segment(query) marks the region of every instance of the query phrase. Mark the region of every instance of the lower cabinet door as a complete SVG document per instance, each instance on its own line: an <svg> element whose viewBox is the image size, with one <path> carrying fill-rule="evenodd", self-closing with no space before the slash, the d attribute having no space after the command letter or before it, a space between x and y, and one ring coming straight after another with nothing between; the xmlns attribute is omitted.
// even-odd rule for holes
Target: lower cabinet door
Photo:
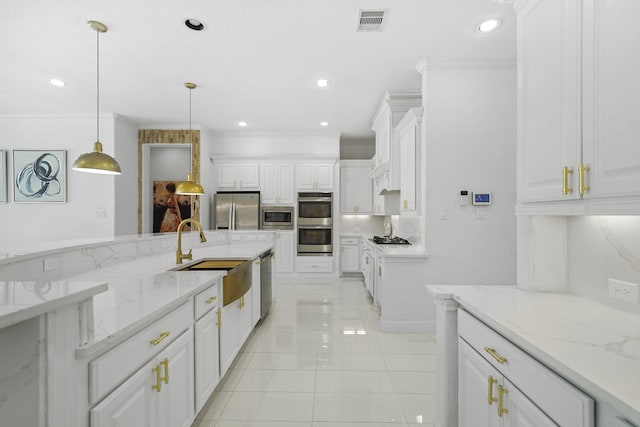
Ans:
<svg viewBox="0 0 640 427"><path fill-rule="evenodd" d="M237 300L221 308L221 324L219 332L220 336L220 373L221 377L224 376L232 363L238 351L238 334L237 315L239 300Z"/></svg>
<svg viewBox="0 0 640 427"><path fill-rule="evenodd" d="M238 331L238 352L254 328L252 310L253 304L252 291L248 290L240 299L239 310L237 313Z"/></svg>
<svg viewBox="0 0 640 427"><path fill-rule="evenodd" d="M157 426L178 427L190 427L194 417L194 373L193 330L190 328L164 350L158 357L158 361L163 370L163 379L161 391L156 394L158 400L159 418Z"/></svg>
<svg viewBox="0 0 640 427"><path fill-rule="evenodd" d="M471 347L459 337L458 382L458 427L494 427L499 425L499 418L497 412L497 384L502 375L488 363Z"/></svg>
<svg viewBox="0 0 640 427"><path fill-rule="evenodd" d="M549 417L510 382L505 378L503 388L503 394L508 412L504 416L504 427L547 427L558 426Z"/></svg>
<svg viewBox="0 0 640 427"><path fill-rule="evenodd" d="M111 393L90 411L91 427L189 427L194 420L193 379L193 330L189 329Z"/></svg>
<svg viewBox="0 0 640 427"><path fill-rule="evenodd" d="M195 376L196 398L196 413L198 413L211 395L219 381L219 344L218 309L213 309L195 323Z"/></svg>
<svg viewBox="0 0 640 427"><path fill-rule="evenodd" d="M119 387L110 394L90 411L90 421L92 427L127 427L131 426L148 427L157 426L157 401L156 392L152 387L156 384L156 379L151 373L156 364L154 360L145 365Z"/></svg>

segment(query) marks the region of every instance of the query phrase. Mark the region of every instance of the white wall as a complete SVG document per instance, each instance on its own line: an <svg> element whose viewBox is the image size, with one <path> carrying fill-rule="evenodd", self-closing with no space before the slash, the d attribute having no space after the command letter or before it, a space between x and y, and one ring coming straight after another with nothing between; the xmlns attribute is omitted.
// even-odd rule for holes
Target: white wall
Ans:
<svg viewBox="0 0 640 427"><path fill-rule="evenodd" d="M579 216L568 218L568 259L569 289L570 293L590 298L622 309L640 314L640 304L631 304L608 297L608 288L607 284L609 278L640 284L640 216Z"/></svg>
<svg viewBox="0 0 640 427"><path fill-rule="evenodd" d="M424 107L423 122L424 166L426 188L422 191L425 246L427 253L428 277L424 280L431 283L516 285L516 222L514 212L515 199L516 99L516 72L514 64L456 64L428 63L423 78L422 94ZM459 191L493 192L493 204L485 207L459 206ZM415 227L415 219L405 219L400 215L396 229L402 230L406 221L410 229ZM439 219L439 212L446 209L446 220ZM485 219L478 219L476 215L479 210L485 215Z"/></svg>
<svg viewBox="0 0 640 427"><path fill-rule="evenodd" d="M78 116L55 117L49 116L0 117L0 149L67 150L67 203L13 203L13 178L9 179L8 203L0 205L0 234L1 238L0 251L12 253L31 249L42 242L63 241L71 239L87 239L113 236L115 231L115 210L114 205L115 181L124 178L71 171L71 165L80 154L91 151L96 138L95 116ZM104 152L114 154L114 116L110 114L101 114L101 135ZM14 176L11 164L12 154L8 154L9 177ZM105 210L106 217L96 217L96 210ZM137 171L132 175L137 182Z"/></svg>
<svg viewBox="0 0 640 427"><path fill-rule="evenodd" d="M138 203L138 125L128 120L122 116L116 115L115 120L115 149L113 154L120 165L123 174L115 178L115 206L114 210L115 226L115 235L127 235L137 233Z"/></svg>
<svg viewBox="0 0 640 427"><path fill-rule="evenodd" d="M212 134L212 140L208 141L211 156L249 157L260 157L295 156L308 157L312 156L323 157L339 157L340 151L339 134L310 135L300 134L253 134L249 133L217 134Z"/></svg>

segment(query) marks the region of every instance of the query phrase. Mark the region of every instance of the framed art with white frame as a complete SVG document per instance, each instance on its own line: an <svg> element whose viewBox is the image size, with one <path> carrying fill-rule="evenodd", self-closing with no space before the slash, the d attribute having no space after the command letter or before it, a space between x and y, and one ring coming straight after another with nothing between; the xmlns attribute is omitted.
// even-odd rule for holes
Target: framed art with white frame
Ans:
<svg viewBox="0 0 640 427"><path fill-rule="evenodd" d="M15 203L30 203L45 202L62 203L66 202L66 150L13 150L13 175L14 179L13 198Z"/></svg>
<svg viewBox="0 0 640 427"><path fill-rule="evenodd" d="M0 203L4 203L7 202L7 172L6 151L4 150L0 150Z"/></svg>

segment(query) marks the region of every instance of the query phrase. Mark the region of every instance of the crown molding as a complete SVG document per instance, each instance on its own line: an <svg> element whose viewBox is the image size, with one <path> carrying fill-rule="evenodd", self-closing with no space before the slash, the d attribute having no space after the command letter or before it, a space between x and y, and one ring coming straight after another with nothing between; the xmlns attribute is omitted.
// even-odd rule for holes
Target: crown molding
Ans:
<svg viewBox="0 0 640 427"><path fill-rule="evenodd" d="M428 69L476 69L480 68L491 69L515 69L517 63L515 59L505 59L499 58L497 59L470 59L422 59L416 66L416 70L420 73L424 75Z"/></svg>
<svg viewBox="0 0 640 427"><path fill-rule="evenodd" d="M515 12L518 13L524 6L529 0L493 0L494 3L503 4L507 6L512 6Z"/></svg>

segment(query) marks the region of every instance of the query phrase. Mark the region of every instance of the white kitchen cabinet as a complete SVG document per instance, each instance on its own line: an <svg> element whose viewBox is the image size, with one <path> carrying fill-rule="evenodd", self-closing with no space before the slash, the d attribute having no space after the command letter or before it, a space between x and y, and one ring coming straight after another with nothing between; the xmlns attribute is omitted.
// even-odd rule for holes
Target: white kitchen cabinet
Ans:
<svg viewBox="0 0 640 427"><path fill-rule="evenodd" d="M196 413L201 409L213 392L220 379L219 362L219 307L221 299L220 290L222 284L218 283L201 292L194 297L195 307L195 315L196 321L194 326L195 338L194 346L195 352L195 395Z"/></svg>
<svg viewBox="0 0 640 427"><path fill-rule="evenodd" d="M340 166L340 209L343 214L372 213L372 196L373 194L372 181L369 176L371 168L371 161L367 160L342 160Z"/></svg>
<svg viewBox="0 0 640 427"><path fill-rule="evenodd" d="M295 164L295 185L298 190L333 190L334 186L333 178L335 161L315 161L313 162L301 161Z"/></svg>
<svg viewBox="0 0 640 427"><path fill-rule="evenodd" d="M377 305L377 301L375 295L375 273L376 269L375 264L375 246L364 238L361 242L361 266L365 287L373 299L375 305Z"/></svg>
<svg viewBox="0 0 640 427"><path fill-rule="evenodd" d="M459 338L458 417L458 427L552 427L556 425L552 420L492 366L470 346L463 340Z"/></svg>
<svg viewBox="0 0 640 427"><path fill-rule="evenodd" d="M397 126L400 145L400 212L406 214L415 214L419 213L419 203L421 168L420 158L422 128L421 124L422 120L422 108L411 108Z"/></svg>
<svg viewBox="0 0 640 427"><path fill-rule="evenodd" d="M275 270L276 273L290 273L294 272L296 237L296 231L277 231L275 236L274 247L275 257L273 258Z"/></svg>
<svg viewBox="0 0 640 427"><path fill-rule="evenodd" d="M584 199L597 199L640 195L640 145L636 141L640 126L634 113L640 89L636 83L636 77L640 71L640 54L628 48L628 41L640 38L640 30L633 20L640 12L640 3L630 0L611 2L600 0L529 0L518 5L518 73L519 79L518 108L518 202L542 202ZM584 211L574 208L574 213L588 213L583 202Z"/></svg>
<svg viewBox="0 0 640 427"><path fill-rule="evenodd" d="M360 254L359 237L341 237L340 242L340 268L342 273L360 273Z"/></svg>
<svg viewBox="0 0 640 427"><path fill-rule="evenodd" d="M564 427L594 427L594 403L592 399L553 372L480 321L463 310L458 310L458 423L459 427L494 426L521 426L540 427L560 425Z"/></svg>
<svg viewBox="0 0 640 427"><path fill-rule="evenodd" d="M289 205L295 203L294 176L294 166L293 162L262 162L260 165L260 180L261 202L265 204L285 204Z"/></svg>
<svg viewBox="0 0 640 427"><path fill-rule="evenodd" d="M375 133L375 146L374 167L370 174L371 178L377 181L379 190L400 190L400 147L395 127L410 108L418 108L422 106L421 90L398 90L385 93L372 120L372 129Z"/></svg>
<svg viewBox="0 0 640 427"><path fill-rule="evenodd" d="M190 328L169 345L151 361L147 363L91 410L90 415L92 427L136 426L149 427L189 427L194 419L193 382L193 332Z"/></svg>
<svg viewBox="0 0 640 427"><path fill-rule="evenodd" d="M251 289L241 297L223 307L221 313L220 324L220 373L223 377L236 357L253 328L252 319L252 300Z"/></svg>
<svg viewBox="0 0 640 427"><path fill-rule="evenodd" d="M260 190L259 179L259 166L258 162L220 161L216 163L217 189L222 190Z"/></svg>
<svg viewBox="0 0 640 427"><path fill-rule="evenodd" d="M303 273L329 273L333 272L333 256L296 256L296 272Z"/></svg>
<svg viewBox="0 0 640 427"><path fill-rule="evenodd" d="M219 329L218 324L219 308L210 311L195 323L195 361L196 413L201 410L204 405L213 392L220 379L219 366Z"/></svg>

